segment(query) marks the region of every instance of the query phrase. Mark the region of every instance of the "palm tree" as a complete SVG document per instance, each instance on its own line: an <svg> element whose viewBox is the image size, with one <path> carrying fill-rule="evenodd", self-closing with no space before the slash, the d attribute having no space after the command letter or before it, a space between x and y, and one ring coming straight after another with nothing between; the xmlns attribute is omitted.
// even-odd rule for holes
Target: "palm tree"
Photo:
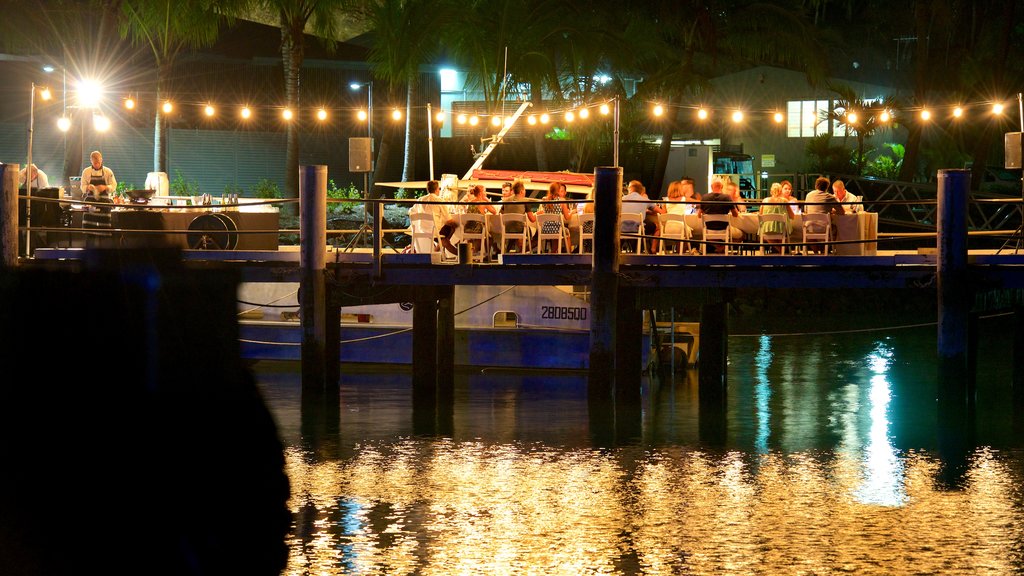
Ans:
<svg viewBox="0 0 1024 576"><path fill-rule="evenodd" d="M374 38L368 58L373 67L374 76L385 82L389 94L405 91L405 141L402 180L411 180L415 178L415 163L416 137L414 108L419 85L420 67L439 53L441 43L437 40L445 35L445 27L456 22L455 4L447 0L369 0L357 14L374 32ZM390 133L386 131L379 150L381 155L386 153ZM375 172L375 181L382 175ZM378 162L377 170L383 170L382 166Z"/></svg>
<svg viewBox="0 0 1024 576"><path fill-rule="evenodd" d="M477 0L466 5L464 18L467 22L451 31L451 52L460 66L467 71L467 85L481 91L488 112L500 112L510 97L529 98L536 112L543 110L545 89L557 101L563 98L553 52L554 40L569 20L565 16L564 3L556 0L500 1ZM545 137L541 130L533 130L532 134L538 169L547 170L547 157L544 146Z"/></svg>
<svg viewBox="0 0 1024 576"><path fill-rule="evenodd" d="M839 97L831 111L825 113L822 120L831 122L843 128L846 134L853 134L857 142L857 148L855 158L855 171L857 176L862 175L865 162L865 140L874 136L877 131L888 126L896 126L892 115L897 106L897 100L891 95L885 97L880 101L870 101L859 98L853 89L846 85L836 85L831 88Z"/></svg>
<svg viewBox="0 0 1024 576"><path fill-rule="evenodd" d="M231 20L220 12L230 6L232 0L121 0L119 4L120 14L120 31L123 37L129 38L133 44L146 46L154 57L156 73L156 85L154 123L154 171L166 172L166 136L161 104L166 92L167 76L176 58L182 51L211 45L217 37L221 22Z"/></svg>
<svg viewBox="0 0 1024 576"><path fill-rule="evenodd" d="M630 36L650 43L636 65L646 78L639 93L643 97L655 97L669 102L670 108L688 94L701 94L706 89L707 79L728 66L734 67L763 63L788 66L804 71L813 85L824 76L825 62L817 34L800 12L782 5L755 1L689 0L682 6L676 1L664 0L646 5L633 21L637 23ZM665 120L655 170L654 189L660 189L678 119L671 117Z"/></svg>
<svg viewBox="0 0 1024 576"><path fill-rule="evenodd" d="M256 0L258 5L277 13L281 32L281 50L285 89L286 104L289 109L298 111L301 104L300 82L301 70L305 54L305 32L308 27L332 48L335 36L338 11L345 5L344 0ZM301 114L296 114L295 119L288 123L286 131L286 151L284 196L289 199L298 197L298 173L300 146Z"/></svg>

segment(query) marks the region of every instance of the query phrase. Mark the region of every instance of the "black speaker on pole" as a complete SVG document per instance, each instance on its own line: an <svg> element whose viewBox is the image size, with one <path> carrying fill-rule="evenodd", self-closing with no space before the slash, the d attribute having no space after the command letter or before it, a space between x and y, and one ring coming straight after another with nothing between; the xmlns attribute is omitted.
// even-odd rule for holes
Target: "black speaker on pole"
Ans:
<svg viewBox="0 0 1024 576"><path fill-rule="evenodd" d="M349 137L349 172L370 172L373 170L372 163L373 139L368 137Z"/></svg>
<svg viewBox="0 0 1024 576"><path fill-rule="evenodd" d="M1022 169L1022 132L1010 132L1004 134L1005 160L1005 169Z"/></svg>

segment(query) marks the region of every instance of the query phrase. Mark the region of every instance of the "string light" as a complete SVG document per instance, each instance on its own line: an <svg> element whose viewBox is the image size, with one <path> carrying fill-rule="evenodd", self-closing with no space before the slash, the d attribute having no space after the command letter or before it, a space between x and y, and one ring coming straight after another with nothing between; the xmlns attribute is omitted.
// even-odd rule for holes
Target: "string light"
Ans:
<svg viewBox="0 0 1024 576"><path fill-rule="evenodd" d="M244 106L241 110L240 114L242 118L247 120L251 117L252 113L249 107L248 106Z"/></svg>
<svg viewBox="0 0 1024 576"><path fill-rule="evenodd" d="M568 123L572 123L575 119L575 114L570 110L565 113L564 117L566 122Z"/></svg>
<svg viewBox="0 0 1024 576"><path fill-rule="evenodd" d="M207 104L204 109L204 112L207 117L211 117L215 115L215 108L211 105Z"/></svg>
<svg viewBox="0 0 1024 576"><path fill-rule="evenodd" d="M361 109L357 112L357 116L358 120L362 122L367 120L368 116L367 111Z"/></svg>
<svg viewBox="0 0 1024 576"><path fill-rule="evenodd" d="M446 113L443 111L439 110L435 115L435 121L439 123L444 123L444 122L446 118Z"/></svg>
<svg viewBox="0 0 1024 576"><path fill-rule="evenodd" d="M1004 109L1004 105L1001 103L995 103L992 110L994 114L998 115L1003 113Z"/></svg>
<svg viewBox="0 0 1024 576"><path fill-rule="evenodd" d="M466 124L467 120L467 116L464 114L459 114L456 119L457 124L463 125Z"/></svg>
<svg viewBox="0 0 1024 576"><path fill-rule="evenodd" d="M964 111L963 111L962 107L958 106L954 108L953 113L952 113L954 118L958 118L962 117Z"/></svg>
<svg viewBox="0 0 1024 576"><path fill-rule="evenodd" d="M579 110L578 114L581 119L587 119L589 116L589 109L587 108L583 108Z"/></svg>
<svg viewBox="0 0 1024 576"><path fill-rule="evenodd" d="M653 111L654 116L658 117L662 116L664 112L664 107L660 104L658 104L654 106Z"/></svg>
<svg viewBox="0 0 1024 576"><path fill-rule="evenodd" d="M930 120L931 116L931 112L927 109L923 109L920 113L920 118L925 121L926 121Z"/></svg>
<svg viewBox="0 0 1024 576"><path fill-rule="evenodd" d="M501 116L492 116L491 120L491 124L496 127L500 126L502 122L502 120Z"/></svg>
<svg viewBox="0 0 1024 576"><path fill-rule="evenodd" d="M58 119L57 125L59 130L63 132L67 132L71 126L71 122L69 118L65 116Z"/></svg>
<svg viewBox="0 0 1024 576"><path fill-rule="evenodd" d="M287 108L285 108L282 112L282 116L285 121L289 121L293 119L293 113L291 109Z"/></svg>
<svg viewBox="0 0 1024 576"><path fill-rule="evenodd" d="M477 126L479 123L479 117L475 115L474 115L470 117L468 121L471 126Z"/></svg>
<svg viewBox="0 0 1024 576"><path fill-rule="evenodd" d="M847 119L848 123L852 124L856 124L858 119L858 116L856 112L851 111L847 113Z"/></svg>
<svg viewBox="0 0 1024 576"><path fill-rule="evenodd" d="M316 113L316 117L318 121L322 121L321 122L326 120L328 115L326 110L323 108L319 108Z"/></svg>
<svg viewBox="0 0 1024 576"><path fill-rule="evenodd" d="M130 110L134 110L135 106L135 102L133 98L129 97L127 97L124 102L124 105L126 109Z"/></svg>
<svg viewBox="0 0 1024 576"><path fill-rule="evenodd" d="M610 109L607 103L605 103L600 106L599 110L601 114L606 116L610 113Z"/></svg>
<svg viewBox="0 0 1024 576"><path fill-rule="evenodd" d="M527 120L528 124L532 126L537 124L537 117L531 114L527 118Z"/></svg>
<svg viewBox="0 0 1024 576"><path fill-rule="evenodd" d="M732 114L731 118L734 123L739 123L743 121L744 115L742 111L740 110L735 110Z"/></svg>
<svg viewBox="0 0 1024 576"><path fill-rule="evenodd" d="M541 124L545 125L549 123L550 119L549 115L546 113L542 113L539 119Z"/></svg>
<svg viewBox="0 0 1024 576"><path fill-rule="evenodd" d="M504 126L511 126L513 122L513 118L511 117L506 117L503 122Z"/></svg>
<svg viewBox="0 0 1024 576"><path fill-rule="evenodd" d="M397 108L396 108L392 110L391 116L393 120L398 121L402 119L402 112Z"/></svg>
<svg viewBox="0 0 1024 576"><path fill-rule="evenodd" d="M704 108L703 107L698 110L697 115L698 119L702 120L706 120L707 119L709 115L708 111Z"/></svg>
<svg viewBox="0 0 1024 576"><path fill-rule="evenodd" d="M883 123L885 123L889 121L891 117L888 111L889 110L884 110L880 113L879 117L879 121Z"/></svg>
<svg viewBox="0 0 1024 576"><path fill-rule="evenodd" d="M173 106L171 102L168 100L163 103L162 107L162 111L166 114L170 114L173 110Z"/></svg>
<svg viewBox="0 0 1024 576"><path fill-rule="evenodd" d="M775 123L780 124L784 121L784 115L780 112L775 112L773 116L773 119Z"/></svg>

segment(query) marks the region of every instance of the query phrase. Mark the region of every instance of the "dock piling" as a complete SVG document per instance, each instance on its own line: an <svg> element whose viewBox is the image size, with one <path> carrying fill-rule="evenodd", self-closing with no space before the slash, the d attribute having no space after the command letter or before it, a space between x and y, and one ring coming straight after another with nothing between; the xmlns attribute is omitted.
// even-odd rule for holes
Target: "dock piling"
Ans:
<svg viewBox="0 0 1024 576"><path fill-rule="evenodd" d="M323 165L300 166L299 176L300 206L300 315L302 326L301 361L302 365L302 386L326 387L327 383L325 366L328 359L327 350L335 351L328 361L339 362L338 348L340 344L337 340L330 346L327 341L326 286L325 282L326 212L327 166Z"/></svg>
<svg viewBox="0 0 1024 576"><path fill-rule="evenodd" d="M950 400L971 402L973 394L973 375L969 370L970 330L969 323L970 303L967 272L967 202L971 174L969 170L949 169L938 171L937 206L938 221L937 232L937 244L938 260L936 268L938 291L938 320L937 351L943 391L953 394Z"/></svg>
<svg viewBox="0 0 1024 576"><path fill-rule="evenodd" d="M602 401L611 402L615 383L616 365L616 329L618 321L618 280L620 248L619 243L619 224L623 171L621 167L595 167L594 209L595 217L591 286L591 306L588 392L592 401Z"/></svg>
<svg viewBox="0 0 1024 576"><path fill-rule="evenodd" d="M8 164L0 163L0 190L2 190L2 197L0 197L0 266L10 268L17 266L18 262L18 174L20 169L18 164Z"/></svg>

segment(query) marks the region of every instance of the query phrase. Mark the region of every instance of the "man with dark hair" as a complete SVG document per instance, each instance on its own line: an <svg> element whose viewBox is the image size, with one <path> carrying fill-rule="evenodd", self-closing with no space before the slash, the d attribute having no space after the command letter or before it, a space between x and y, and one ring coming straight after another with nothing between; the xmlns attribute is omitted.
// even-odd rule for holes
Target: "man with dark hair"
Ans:
<svg viewBox="0 0 1024 576"><path fill-rule="evenodd" d="M807 194L805 201L807 204L803 212L807 214L820 213L825 213L844 214L845 211L841 203L837 200L836 196L829 192L830 183L829 179L823 176L819 176L815 182L815 189Z"/></svg>
<svg viewBox="0 0 1024 576"><path fill-rule="evenodd" d="M843 206L829 190L831 184L828 178L819 175L815 182L815 190L808 193L805 199L806 204L804 210L805 217L804 232L823 233L827 228L824 223L806 221L806 215L815 214L827 214L830 220L836 215L840 215L845 213ZM830 251L826 244L815 248L808 245L808 251L820 251L826 254Z"/></svg>

